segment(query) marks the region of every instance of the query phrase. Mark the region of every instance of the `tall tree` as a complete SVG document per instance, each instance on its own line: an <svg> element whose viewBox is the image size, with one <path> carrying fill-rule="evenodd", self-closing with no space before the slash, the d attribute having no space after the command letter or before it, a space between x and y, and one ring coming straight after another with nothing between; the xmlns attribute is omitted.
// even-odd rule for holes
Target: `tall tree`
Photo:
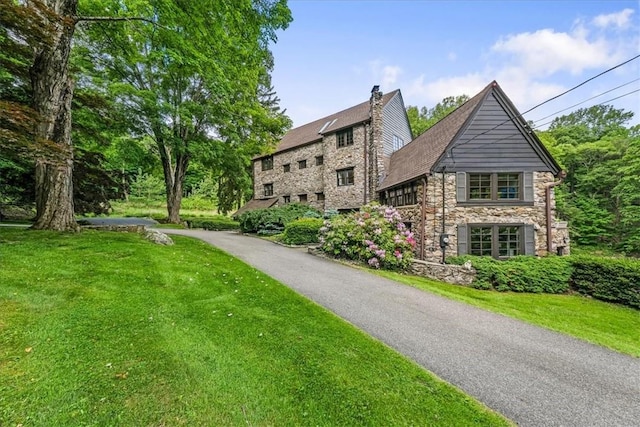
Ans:
<svg viewBox="0 0 640 427"><path fill-rule="evenodd" d="M3 67L0 71L0 78L8 84L9 90L3 90L0 102L0 152L14 156L22 152L35 160L35 185L36 219L33 228L67 231L79 229L74 217L73 188L72 174L74 158L71 137L71 110L74 91L74 83L69 67L69 62L74 34L78 23L89 21L104 21L138 19L126 17L83 17L78 15L78 0L0 0L0 63Z"/></svg>
<svg viewBox="0 0 640 427"><path fill-rule="evenodd" d="M286 123L278 116L270 116L260 101L259 90L270 65L269 44L276 40L275 31L286 27L292 18L284 0L206 0L200 1L102 0L92 2L93 13L135 14L153 19L157 26L126 25L91 27L86 31L81 53L91 60L84 64L93 77L88 84L104 89L113 97L129 119L127 123L133 135L141 138L147 135L152 138L163 167L169 222L178 222L186 172L194 157L208 155L212 158L216 143L253 145L252 139L243 134L241 130L262 128L278 135Z"/></svg>
<svg viewBox="0 0 640 427"><path fill-rule="evenodd" d="M470 99L468 95L461 95L459 96L450 96L445 98L435 106L431 108L411 106L406 108L411 129L414 137L419 135L431 127L451 112Z"/></svg>
<svg viewBox="0 0 640 427"><path fill-rule="evenodd" d="M640 253L640 163L638 159L640 140L637 128L625 128L625 123L633 117L633 113L605 105L576 110L571 114L555 119L549 130L541 133L540 138L566 170L567 174L564 184L556 188L557 206L560 217L569 219L575 242L586 246L603 244L632 253Z"/></svg>
<svg viewBox="0 0 640 427"><path fill-rule="evenodd" d="M71 142L71 104L74 85L69 73L69 57L76 24L77 0L38 0L23 2L0 0L3 12L0 17L2 27L1 40L4 54L0 58L5 69L12 76L13 88L22 90L28 99L27 104L14 99L4 99L2 124L3 132L11 146L5 147L6 151L16 151L20 148L25 148L35 156L36 176L36 206L37 214L34 228L62 230L77 230L77 225L74 218L72 177L73 157ZM28 78L29 86L24 84Z"/></svg>

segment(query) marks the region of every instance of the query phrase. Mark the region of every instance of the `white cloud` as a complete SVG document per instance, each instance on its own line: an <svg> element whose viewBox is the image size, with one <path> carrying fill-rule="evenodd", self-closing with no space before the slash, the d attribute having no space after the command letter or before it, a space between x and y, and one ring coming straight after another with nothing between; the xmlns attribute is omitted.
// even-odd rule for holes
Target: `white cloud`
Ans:
<svg viewBox="0 0 640 427"><path fill-rule="evenodd" d="M387 88L388 91L391 87L397 83L398 77L402 72L401 68L397 66L385 66L382 71L382 75L381 84L383 88Z"/></svg>
<svg viewBox="0 0 640 427"><path fill-rule="evenodd" d="M551 29L543 29L532 33L528 32L508 36L498 41L492 46L492 50L497 53L509 55L511 62L527 70L530 75L538 77L548 76L559 71L568 71L575 75L579 74L586 69L614 65L621 57L605 39L601 38L593 40L588 39L588 33L580 25L573 33L557 32Z"/></svg>
<svg viewBox="0 0 640 427"><path fill-rule="evenodd" d="M619 28L626 28L629 26L632 14L635 13L633 9L628 8L616 13L606 14L602 14L597 16L593 18L592 23L596 26L602 28L614 27Z"/></svg>
<svg viewBox="0 0 640 427"><path fill-rule="evenodd" d="M456 96L464 94L472 96L478 92L488 84L491 80L478 73L474 73L460 76L441 78L432 82L425 82L424 74L409 82L408 86L403 86L403 92L409 100L409 104L416 103L420 106L431 106L449 96Z"/></svg>
<svg viewBox="0 0 640 427"><path fill-rule="evenodd" d="M457 54L454 52L449 52L447 56L447 59L452 62L457 60Z"/></svg>

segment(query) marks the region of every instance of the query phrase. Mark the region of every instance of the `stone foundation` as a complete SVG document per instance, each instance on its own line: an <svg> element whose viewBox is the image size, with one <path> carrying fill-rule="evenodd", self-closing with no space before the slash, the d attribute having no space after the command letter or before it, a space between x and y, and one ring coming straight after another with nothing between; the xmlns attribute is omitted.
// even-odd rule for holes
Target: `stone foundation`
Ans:
<svg viewBox="0 0 640 427"><path fill-rule="evenodd" d="M476 270L471 267L471 265L454 265L442 264L418 260L414 260L409 268L409 272L412 274L452 284L470 286L476 276Z"/></svg>

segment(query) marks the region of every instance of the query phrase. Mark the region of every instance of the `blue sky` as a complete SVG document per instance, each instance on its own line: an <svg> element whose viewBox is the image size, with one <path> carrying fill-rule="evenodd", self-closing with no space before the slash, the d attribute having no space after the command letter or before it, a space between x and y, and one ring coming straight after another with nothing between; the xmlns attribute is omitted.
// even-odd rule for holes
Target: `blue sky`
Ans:
<svg viewBox="0 0 640 427"><path fill-rule="evenodd" d="M294 20L288 29L278 33L278 42L272 48L276 62L272 81L281 101L281 106L298 126L367 100L372 86L378 83L384 93L400 87L406 105L433 106L446 96L466 94L472 96L495 78L521 112L586 80L640 53L640 13L638 1L515 1L444 1L404 0L390 1L322 0L289 0ZM544 128L544 117L621 85L625 86L559 114L600 103L640 88L640 66L639 58L526 115L525 119L535 121ZM640 123L640 91L608 103L635 112L634 124Z"/></svg>

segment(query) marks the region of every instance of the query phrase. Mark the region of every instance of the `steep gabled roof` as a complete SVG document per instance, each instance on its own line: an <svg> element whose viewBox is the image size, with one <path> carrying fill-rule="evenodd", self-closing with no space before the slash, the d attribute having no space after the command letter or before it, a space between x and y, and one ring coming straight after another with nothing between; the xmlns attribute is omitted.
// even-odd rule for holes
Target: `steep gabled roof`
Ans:
<svg viewBox="0 0 640 427"><path fill-rule="evenodd" d="M292 129L286 133L276 148L274 152L256 157L258 158L274 154L321 140L323 134L327 134L370 120L370 107L369 100L357 105L298 127ZM382 102L384 106L400 90L398 89L383 95Z"/></svg>
<svg viewBox="0 0 640 427"><path fill-rule="evenodd" d="M391 187L427 174L449 144L456 136L483 100L491 90L494 83L492 82L479 93L439 121L408 144L392 154L390 161L389 171L380 188L381 190Z"/></svg>
<svg viewBox="0 0 640 427"><path fill-rule="evenodd" d="M442 167L452 170L466 167L460 153L465 153L466 160L472 160L475 168L519 168L529 160L535 163L527 163L527 167L539 167L557 174L561 169L534 133L529 130L526 122L497 83L493 81L479 93L445 117L410 143L393 154L390 160L389 173L382 183L380 191L434 172ZM488 127L482 119L488 110L501 112L498 125ZM517 147L531 154L527 160L512 157L512 150ZM452 156L454 149L464 145L464 149L456 151L458 162ZM491 157L483 158L489 151L492 146ZM488 161L499 159L501 163L492 163ZM505 130L510 134L505 136ZM496 149L501 153L495 154Z"/></svg>

